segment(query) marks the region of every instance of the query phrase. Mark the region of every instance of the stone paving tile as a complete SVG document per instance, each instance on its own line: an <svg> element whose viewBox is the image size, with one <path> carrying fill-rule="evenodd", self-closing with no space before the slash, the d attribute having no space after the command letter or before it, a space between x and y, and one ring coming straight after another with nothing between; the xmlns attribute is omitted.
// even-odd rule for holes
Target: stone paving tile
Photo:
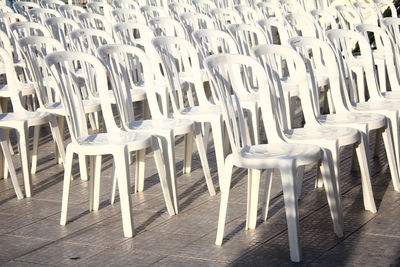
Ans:
<svg viewBox="0 0 400 267"><path fill-rule="evenodd" d="M19 261L13 260L14 261L9 261L1 265L4 267L36 267L47 266L51 266L49 265L45 265L41 264L31 263Z"/></svg>
<svg viewBox="0 0 400 267"><path fill-rule="evenodd" d="M178 257L174 256L169 256L150 266L171 267L191 267L204 266L213 267L226 266L226 264L221 263L213 261L200 260L191 258Z"/></svg>
<svg viewBox="0 0 400 267"><path fill-rule="evenodd" d="M98 253L103 249L99 248L93 247L74 245L65 243L55 242L41 248L40 250L34 251L16 259L26 262L43 264L55 266L65 266L78 264L89 257Z"/></svg>
<svg viewBox="0 0 400 267"><path fill-rule="evenodd" d="M40 219L34 218L30 218L6 214L1 214L0 212L0 234L8 233L13 231L19 228L21 228L25 226L33 224L36 222L42 220Z"/></svg>
<svg viewBox="0 0 400 267"><path fill-rule="evenodd" d="M145 253L142 251L138 252L132 251L128 251L112 250L108 249L103 251L79 263L80 266L94 267L101 266L108 266L112 267L121 266L148 266L157 262L158 262L167 256Z"/></svg>

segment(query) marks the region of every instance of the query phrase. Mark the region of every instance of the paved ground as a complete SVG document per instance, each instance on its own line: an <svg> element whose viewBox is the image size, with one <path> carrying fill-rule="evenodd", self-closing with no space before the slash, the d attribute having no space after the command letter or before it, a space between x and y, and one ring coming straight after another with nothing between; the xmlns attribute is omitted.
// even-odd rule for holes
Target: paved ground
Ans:
<svg viewBox="0 0 400 267"><path fill-rule="evenodd" d="M101 209L97 212L88 212L88 183L79 179L77 161L73 168L77 178L73 181L68 215L69 223L64 227L59 225L63 172L63 168L54 164L52 144L45 133L41 140L38 173L33 177L34 197L17 201L9 180L0 180L0 263L9 266L30 266L103 265L118 266L122 265L195 266L290 265L287 232L279 174L275 174L269 220L265 222L259 221L255 231L244 231L246 204L247 180L245 171L237 169L234 174L224 243L221 248L214 245L219 207L220 193L213 197L208 195L198 157L194 155L193 172L189 175L178 175L181 213L170 218L165 210L160 188L151 154L148 155L145 188L144 192L133 195L133 209L136 234L134 238L123 238L119 202L109 205L111 158L104 158L102 177ZM304 257L302 264L320 266L400 266L400 193L394 193L382 145L378 143L377 158L372 159L373 185L378 211L375 215L363 210L361 186L358 172L350 172L352 149L347 147L342 153L341 176L345 221L345 236L339 239L334 235L324 191L313 187L316 171L311 165L306 173L300 204L301 239ZM217 184L214 154L211 147L209 158L215 185ZM183 141L178 139L178 169L181 170Z"/></svg>

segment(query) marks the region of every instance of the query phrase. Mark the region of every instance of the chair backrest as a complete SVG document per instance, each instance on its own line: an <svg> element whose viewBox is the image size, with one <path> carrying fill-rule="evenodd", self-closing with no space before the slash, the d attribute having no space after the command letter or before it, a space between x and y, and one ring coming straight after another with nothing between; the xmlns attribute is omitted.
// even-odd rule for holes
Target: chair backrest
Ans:
<svg viewBox="0 0 400 267"><path fill-rule="evenodd" d="M190 42L186 40L174 37L161 36L163 37L155 37L152 42L162 61L163 65L164 74L168 80L169 84L168 89L174 113L179 113L181 109L187 107L187 105L191 106L197 104L190 101L194 95L199 104L205 104L209 102L205 94L200 69L200 64L198 58L198 54L196 50ZM185 92L191 95L186 97L185 94L181 87L183 82L188 82L188 85L191 89ZM191 81L185 80L180 76L184 73L184 77L189 77ZM190 90L193 88L194 86L194 90ZM184 100L190 100L187 102Z"/></svg>
<svg viewBox="0 0 400 267"><path fill-rule="evenodd" d="M36 22L39 23L44 24L46 19L54 17L61 17L61 15L57 10L46 8L34 8L30 9L28 13L29 13L30 21Z"/></svg>
<svg viewBox="0 0 400 267"><path fill-rule="evenodd" d="M153 18L160 17L169 17L169 13L168 12L165 8L158 6L144 6L140 8L141 11L145 17L147 21L148 21Z"/></svg>
<svg viewBox="0 0 400 267"><path fill-rule="evenodd" d="M315 73L323 73L324 77L328 77L329 87L329 92L332 98L334 110L330 110L330 113L336 112L337 113L347 112L349 107L351 109L351 104L347 88L343 88L341 70L337 57L333 48L328 42L316 38L306 37L294 37L289 41L292 46L303 58L310 74L315 77ZM320 115L320 91L313 80L310 80L312 86L310 88L310 96L314 103L315 108L314 112L318 115Z"/></svg>
<svg viewBox="0 0 400 267"><path fill-rule="evenodd" d="M72 5L64 5L59 7L59 10L62 16L67 18L72 19L77 22L80 22L79 17L80 14L87 13L87 12L83 7Z"/></svg>
<svg viewBox="0 0 400 267"><path fill-rule="evenodd" d="M43 8L47 8L51 9L58 10L59 7L66 4L65 3L65 2L61 0L43 0L41 1L41 5Z"/></svg>
<svg viewBox="0 0 400 267"><path fill-rule="evenodd" d="M378 12L380 12L380 13L383 18L383 13L387 10L389 9L391 14L392 19L393 18L397 18L397 11L396 7L392 1L388 0L374 0L373 2L376 4Z"/></svg>
<svg viewBox="0 0 400 267"><path fill-rule="evenodd" d="M218 30L201 29L203 30L198 30L193 32L192 35L195 42L197 48L200 52L203 58L203 59L212 54L228 53L233 54L238 54L239 52L237 45L233 37L226 32Z"/></svg>
<svg viewBox="0 0 400 267"><path fill-rule="evenodd" d="M35 8L40 8L40 5L36 3L32 2L22 1L18 2L14 2L13 5L14 10L19 14L26 16L24 17L29 17L29 13L28 13L30 9Z"/></svg>
<svg viewBox="0 0 400 267"><path fill-rule="evenodd" d="M146 20L142 13L139 10L122 8L117 8L112 11L112 12L114 19L117 23L122 22L135 22L139 23L146 24Z"/></svg>
<svg viewBox="0 0 400 267"><path fill-rule="evenodd" d="M177 21L169 17L155 17L157 18L153 18L148 21L149 26L151 26L156 36L169 36L176 37L184 39L186 39L186 36L185 31L182 25Z"/></svg>
<svg viewBox="0 0 400 267"><path fill-rule="evenodd" d="M95 29L79 29L71 32L70 37L72 43L75 51L85 52L94 55L96 55L97 48L101 46L101 45L110 44L114 43L114 39L107 32Z"/></svg>
<svg viewBox="0 0 400 267"><path fill-rule="evenodd" d="M252 51L251 49L256 46L261 44L265 44L269 43L265 34L260 28L252 25L244 24L230 24L228 28L229 33L233 36L237 43L241 54L250 56Z"/></svg>
<svg viewBox="0 0 400 267"><path fill-rule="evenodd" d="M105 45L98 48L98 55L106 67L110 80L111 87L115 97L122 124L125 129L131 128L131 123L135 121L134 110L135 103L131 101L131 89L140 88L145 89L151 113L153 119L158 119L163 117L160 111L154 86L154 76L150 60L146 54L140 49L130 45L113 44L111 45Z"/></svg>
<svg viewBox="0 0 400 267"><path fill-rule="evenodd" d="M263 19L258 21L258 23L262 29L266 34L270 43L273 44L278 44L286 46L289 46L288 39L289 41L289 27L285 27L283 23L282 23L278 20L274 18L269 18L271 19Z"/></svg>
<svg viewBox="0 0 400 267"><path fill-rule="evenodd" d="M13 51L13 48L9 38L5 32L1 31L0 32L0 47L4 49L10 53L10 51Z"/></svg>
<svg viewBox="0 0 400 267"><path fill-rule="evenodd" d="M380 27L376 25L368 24L361 24L356 26L356 30L363 34L366 39L372 44L373 54L376 64L380 59L384 62L383 66L384 77L378 76L378 80L381 91L386 91L386 79L388 78L390 85L391 89L396 91L400 90L399 77L399 71L395 64L399 64L400 57L399 48L391 36L389 36L385 30ZM386 73L389 74L386 77Z"/></svg>
<svg viewBox="0 0 400 267"><path fill-rule="evenodd" d="M206 14L208 15L211 14L211 10L217 8L216 4L213 1L209 0L193 0L193 3L199 13Z"/></svg>
<svg viewBox="0 0 400 267"><path fill-rule="evenodd" d="M382 17L381 13L376 11L378 10L377 9L374 3L369 4L365 2L355 2L353 5L358 12L362 20L362 23L367 24L372 24L378 26L379 22Z"/></svg>
<svg viewBox="0 0 400 267"><path fill-rule="evenodd" d="M118 129L115 123L110 106L103 101L108 99L108 87L106 70L102 63L95 57L89 54L80 52L68 52L63 51L50 54L45 59L46 64L55 78L61 99L67 115L66 118L67 120L72 142L79 144L84 143L89 135L89 131L85 111L81 100L86 99L86 93L95 91L99 93L100 99L102 99L101 104L102 112L106 123L107 131L113 131Z"/></svg>
<svg viewBox="0 0 400 267"><path fill-rule="evenodd" d="M314 37L315 38L319 37L321 38L322 36L322 32L321 34L322 29L317 28L318 25L316 23L314 19L311 15L307 14L299 13L294 13L286 15L286 19L287 21L292 27L296 32L298 36Z"/></svg>
<svg viewBox="0 0 400 267"><path fill-rule="evenodd" d="M46 26L50 29L51 32L53 37L63 44L65 50L70 50L72 49L72 45L70 40L69 35L72 31L80 29L80 27L74 20L62 17L53 17L55 18L50 18L45 21Z"/></svg>
<svg viewBox="0 0 400 267"><path fill-rule="evenodd" d="M336 29L338 30L331 30L327 32L327 37L339 55L341 55L340 59L343 61L342 65L347 67L347 72L343 74L348 83L349 88L359 94L354 94L354 99L351 100L359 103L359 101L363 102L367 100L365 94L365 90L368 89L369 97L372 99L381 99L381 95L376 78L375 66L369 42L360 33L348 30ZM357 46L358 53L356 55L352 53ZM365 79L366 85L364 82Z"/></svg>
<svg viewBox="0 0 400 267"><path fill-rule="evenodd" d="M8 6L4 5L0 5L0 13L13 12L12 8L11 8Z"/></svg>
<svg viewBox="0 0 400 267"><path fill-rule="evenodd" d="M109 34L112 35L112 25L108 19L104 16L99 14L89 13L84 13L79 15L79 20L80 18L81 24L85 27L83 28L91 29L95 29L105 31Z"/></svg>
<svg viewBox="0 0 400 267"><path fill-rule="evenodd" d="M38 23L27 21L25 22L16 22L11 24L10 27L11 32L15 39L18 40L24 37L31 36L42 36L51 37L51 34L48 28L47 28L43 25Z"/></svg>
<svg viewBox="0 0 400 267"><path fill-rule="evenodd" d="M256 24L258 20L262 18L262 17L258 11L252 7L247 5L236 5L235 8L241 16L243 23L249 24L253 24L252 25Z"/></svg>
<svg viewBox="0 0 400 267"><path fill-rule="evenodd" d="M135 10L139 11L140 10L140 6L137 1L131 0L115 0L111 3L113 3L114 8L119 9L119 8L129 10Z"/></svg>
<svg viewBox="0 0 400 267"><path fill-rule="evenodd" d="M38 96L38 101L41 107L44 107L57 101L58 97L54 88L55 84L45 63L45 57L49 54L59 51L64 51L64 48L62 44L53 38L40 36L31 36L20 39L18 42L23 55L27 63L27 65L33 77L37 96Z"/></svg>
<svg viewBox="0 0 400 267"><path fill-rule="evenodd" d="M184 13L189 13L187 12L194 13L196 12L196 8L192 5L187 3L172 3L170 4L169 5L169 9L173 16L176 20L179 20L181 15Z"/></svg>
<svg viewBox="0 0 400 267"><path fill-rule="evenodd" d="M285 109L286 111L285 103L290 103L284 100L287 96L283 91L284 86L283 81L292 80L292 83L298 86L302 109L307 126L320 126L316 118L315 109L317 108L309 95L309 85L306 67L302 58L297 52L290 47L275 45L261 45L254 48L253 51L256 57L266 70L271 80L271 88L278 97L279 101L277 112L282 130L288 130L289 121L290 114L286 114ZM286 72L284 72L280 69L286 64Z"/></svg>
<svg viewBox="0 0 400 267"><path fill-rule="evenodd" d="M9 92L12 104L13 110L15 112L23 112L27 110L23 107L21 100L21 96L20 96L17 83L18 83L18 80L13 61L11 54L3 48L0 48L0 75L4 76L4 77L7 82L8 88L10 88ZM2 111L5 112L7 111Z"/></svg>
<svg viewBox="0 0 400 267"><path fill-rule="evenodd" d="M258 5L257 6L264 18L268 19L270 18L274 18L281 22L285 21L284 20L284 18L282 14L282 10L278 6L271 2L260 2L256 4Z"/></svg>
<svg viewBox="0 0 400 267"><path fill-rule="evenodd" d="M394 18L384 18L382 19L382 23L385 27L387 31L391 36L396 44L400 44L400 18L396 18L398 17Z"/></svg>
<svg viewBox="0 0 400 267"><path fill-rule="evenodd" d="M204 29L214 29L214 24L211 18L207 15L200 13L184 13L180 16L180 20L186 31L187 35L191 38L192 38L192 34L195 30Z"/></svg>
<svg viewBox="0 0 400 267"><path fill-rule="evenodd" d="M212 10L211 9L211 14L214 19L216 24L220 30L226 30L226 26L230 24L236 24L243 23L242 19L238 12L234 10L230 9L220 8L216 8Z"/></svg>
<svg viewBox="0 0 400 267"><path fill-rule="evenodd" d="M310 12L311 14L318 23L324 34L325 36L326 31L333 29L338 29L338 25L336 21L334 16L329 12L327 10L319 9L315 9Z"/></svg>
<svg viewBox="0 0 400 267"><path fill-rule="evenodd" d="M103 2L91 2L87 4L87 9L88 9L90 13L98 14L104 16L111 24L113 19L112 13L113 7L107 3Z"/></svg>
<svg viewBox="0 0 400 267"><path fill-rule="evenodd" d="M354 29L355 25L363 23L360 16L356 10L352 7L343 5L339 5L335 7L339 15L338 17L339 19L339 25L341 29L355 30Z"/></svg>

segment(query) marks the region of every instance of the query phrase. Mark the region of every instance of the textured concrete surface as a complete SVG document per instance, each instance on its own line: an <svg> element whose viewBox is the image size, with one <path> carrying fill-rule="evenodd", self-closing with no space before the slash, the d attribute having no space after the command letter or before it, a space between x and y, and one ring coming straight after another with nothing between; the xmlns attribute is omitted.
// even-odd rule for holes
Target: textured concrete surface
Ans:
<svg viewBox="0 0 400 267"><path fill-rule="evenodd" d="M62 165L55 165L53 158L53 145L46 131L42 134L37 175L33 176L33 198L17 200L9 180L0 180L0 264L7 266L65 266L69 265L92 266L131 266L223 266L227 265L242 266L290 265L286 220L279 172L274 175L269 220L262 222L260 212L256 230L244 231L245 221L247 185L246 170L235 169L223 247L214 246L219 208L220 195L216 174L216 167L213 147L209 151L209 160L215 185L218 192L216 196L209 196L197 154L193 157L193 172L182 176L183 145L182 138L177 138L177 155L180 214L170 217L166 212L151 153L147 155L145 189L142 193L133 194L132 200L135 229L135 237L123 238L119 201L113 205L109 204L111 189L111 157L104 157L103 162L101 193L101 209L96 212L88 212L89 183L79 179L79 170L77 160L74 165L75 179L72 183L67 226L59 226L62 190L63 170ZM340 179L344 209L345 236L338 239L333 232L324 190L314 188L316 166L309 166L306 170L300 204L300 216L301 240L304 258L302 264L316 266L400 266L400 194L393 189L382 143L377 144L376 157L371 157L373 185L378 212L374 214L364 211L359 173L350 171L352 156L351 148L345 148L342 152ZM18 155L14 155L18 176L22 180Z"/></svg>

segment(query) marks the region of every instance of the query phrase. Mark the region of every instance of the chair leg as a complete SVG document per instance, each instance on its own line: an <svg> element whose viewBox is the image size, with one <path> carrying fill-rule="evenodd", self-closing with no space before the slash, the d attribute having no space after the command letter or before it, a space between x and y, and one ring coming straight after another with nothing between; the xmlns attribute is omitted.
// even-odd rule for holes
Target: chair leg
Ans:
<svg viewBox="0 0 400 267"><path fill-rule="evenodd" d="M114 158L114 161L118 183L118 186L120 194L121 209L123 229L124 235L126 237L133 237L133 230L132 205L131 201L129 171L128 156L128 152L126 147L118 151L113 154Z"/></svg>
<svg viewBox="0 0 400 267"><path fill-rule="evenodd" d="M86 157L85 155L78 155L79 163L80 174L81 176L81 180L86 181L88 180L87 166L87 162Z"/></svg>
<svg viewBox="0 0 400 267"><path fill-rule="evenodd" d="M135 182L137 179L138 183L136 184L135 185L135 192L143 192L144 188L144 183L145 163L145 157L146 151L144 148L143 150L137 151L136 154L136 159L135 178Z"/></svg>
<svg viewBox="0 0 400 267"><path fill-rule="evenodd" d="M185 140L184 160L183 169L183 174L189 174L191 171L192 162L193 144L193 132L186 134L184 138Z"/></svg>
<svg viewBox="0 0 400 267"><path fill-rule="evenodd" d="M297 168L296 179L296 193L297 199L299 199L301 195L302 191L303 178L304 174L305 166L303 165L304 166L300 166Z"/></svg>
<svg viewBox="0 0 400 267"><path fill-rule="evenodd" d="M343 237L343 213L339 194L337 190L337 177L333 174L332 157L329 150L323 148L323 154L320 168L322 176L324 183L326 193L334 228L334 231L338 237Z"/></svg>
<svg viewBox="0 0 400 267"><path fill-rule="evenodd" d="M356 150L357 155L360 167L361 174L362 186L364 204L364 208L367 210L371 211L372 213L376 213L377 211L373 195L368 161L366 151L365 134L361 132L360 131L361 136L360 143L357 145Z"/></svg>
<svg viewBox="0 0 400 267"><path fill-rule="evenodd" d="M17 131L17 135L20 154L22 165L24 180L25 191L26 197L31 197L31 176L29 166L29 160L28 135L27 137L28 129L26 122L23 127L18 127Z"/></svg>
<svg viewBox="0 0 400 267"><path fill-rule="evenodd" d="M163 161L162 153L161 152L157 142L154 139L153 146L154 158L159 175L160 179L160 182L162 189L166 206L168 212L171 216L175 214L174 207L171 197L171 195L168 184L169 175L170 174L166 172L165 164Z"/></svg>
<svg viewBox="0 0 400 267"><path fill-rule="evenodd" d="M110 204L114 204L115 200L116 191L117 187L117 180L115 167L115 163L113 163L112 172L113 181L112 188L110 203Z"/></svg>
<svg viewBox="0 0 400 267"><path fill-rule="evenodd" d="M52 130L53 138L56 144L58 154L55 157L55 161L56 159L57 163L64 162L65 158L65 151L62 134L61 127L57 120L58 119L52 118L52 120L50 122L50 126ZM63 124L63 122L60 123Z"/></svg>
<svg viewBox="0 0 400 267"><path fill-rule="evenodd" d="M396 158L394 146L392 136L392 130L390 125L388 125L382 132L382 136L388 160L389 167L395 191L400 192L400 183L399 170L396 162Z"/></svg>
<svg viewBox="0 0 400 267"><path fill-rule="evenodd" d="M67 220L67 216L68 202L69 194L71 179L72 164L73 158L73 154L74 154L70 146L67 146L66 153L66 158L64 168L64 181L63 186L62 203L60 225L65 225Z"/></svg>
<svg viewBox="0 0 400 267"><path fill-rule="evenodd" d="M35 174L37 169L37 163L38 147L40 132L40 130L41 126L39 125L35 126L34 125L34 129L33 146L31 162L31 174Z"/></svg>
<svg viewBox="0 0 400 267"><path fill-rule="evenodd" d="M221 184L223 176L224 170L224 161L223 140L223 135L222 133L224 124L222 120L221 116L217 122L213 122L212 126L213 136L214 146L216 157L218 172L219 185L220 184Z"/></svg>
<svg viewBox="0 0 400 267"><path fill-rule="evenodd" d="M270 196L272 184L273 173L273 169L267 169L266 172L266 179L264 191L264 195L263 200L264 198L263 213L263 217L264 221L266 221L268 217L269 206L270 202Z"/></svg>
<svg viewBox="0 0 400 267"><path fill-rule="evenodd" d="M178 198L177 186L176 175L175 148L175 137L173 131L169 131L163 136L157 136L157 138L161 144L161 150L163 154L163 158L165 163L165 168L167 175L170 179L167 184L170 188L170 192L172 192L172 197L176 215L179 211Z"/></svg>
<svg viewBox="0 0 400 267"><path fill-rule="evenodd" d="M100 194L101 174L101 170L102 156L100 155L98 155L94 157L94 176L92 177L94 185L93 204L93 210L96 211L99 209L100 199Z"/></svg>
<svg viewBox="0 0 400 267"><path fill-rule="evenodd" d="M246 230L249 229L255 229L257 221L257 212L258 208L259 190L260 180L261 174L261 170L253 169L249 169L248 172L248 186L247 207L247 211Z"/></svg>
<svg viewBox="0 0 400 267"><path fill-rule="evenodd" d="M204 175L209 193L212 196L216 194L211 175L208 160L205 149L204 144L202 141L202 137L198 125L194 126L196 127L195 132L196 132L195 141L199 155L203 169Z"/></svg>
<svg viewBox="0 0 400 267"><path fill-rule="evenodd" d="M221 180L220 186L221 190L221 195L219 215L217 233L216 240L215 244L219 246L223 245L222 244L226 219L227 209L229 197L229 193L231 184L232 171L233 165L233 159L231 155L228 155L225 162L224 177L225 178Z"/></svg>
<svg viewBox="0 0 400 267"><path fill-rule="evenodd" d="M16 194L18 199L20 199L24 198L24 196L20 188L14 165L11 156L9 149L8 144L4 138L3 132L1 130L0 135L1 145L2 151L2 155L4 155L4 158L7 163L10 173L11 180Z"/></svg>
<svg viewBox="0 0 400 267"><path fill-rule="evenodd" d="M297 262L301 261L301 249L299 239L299 228L298 207L298 203L296 195L296 184L294 180L297 172L295 166L290 166L281 169L282 184L283 188L283 193L285 205L286 216L288 228L289 241L290 253L290 257L293 262Z"/></svg>
<svg viewBox="0 0 400 267"><path fill-rule="evenodd" d="M56 118L59 131L60 135L60 142L61 142L63 146L62 150L65 151L64 144L63 145L64 137L64 123L65 119L64 116L57 116L57 118ZM59 146L56 140L55 145L55 159L57 164L61 164L63 161L62 157L59 152Z"/></svg>

